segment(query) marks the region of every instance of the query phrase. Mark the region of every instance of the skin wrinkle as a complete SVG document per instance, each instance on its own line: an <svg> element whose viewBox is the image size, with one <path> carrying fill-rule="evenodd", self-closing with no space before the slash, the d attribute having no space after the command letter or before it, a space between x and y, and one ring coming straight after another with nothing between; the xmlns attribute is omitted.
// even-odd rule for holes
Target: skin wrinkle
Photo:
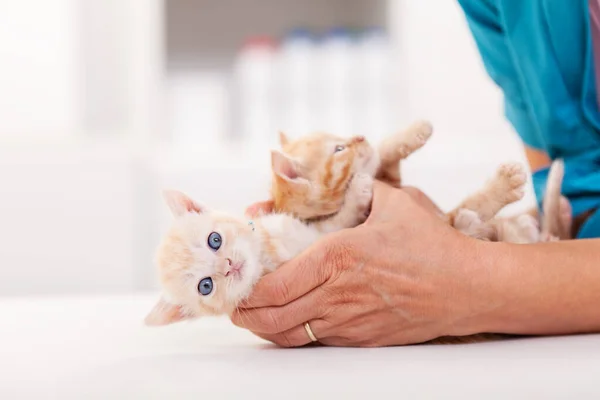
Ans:
<svg viewBox="0 0 600 400"><path fill-rule="evenodd" d="M393 295L383 288L376 284L372 284L372 288L384 303L387 306L395 313L400 316L404 320L410 321L410 316L395 306L393 299ZM362 272L367 264L362 258L360 261L358 261L355 268L360 272ZM375 242L380 243L383 248L386 248L387 242L385 235L379 235L382 239ZM373 272L373 274L381 275L383 273L387 274L387 270L381 267L376 269L376 272ZM370 277L369 282L378 282ZM390 277L390 279L394 277L392 272Z"/></svg>

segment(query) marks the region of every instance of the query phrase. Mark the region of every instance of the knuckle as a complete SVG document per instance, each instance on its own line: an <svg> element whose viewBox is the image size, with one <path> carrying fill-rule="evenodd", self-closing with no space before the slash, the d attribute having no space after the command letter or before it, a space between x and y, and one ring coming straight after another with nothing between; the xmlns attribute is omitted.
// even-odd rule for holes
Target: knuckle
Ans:
<svg viewBox="0 0 600 400"><path fill-rule="evenodd" d="M262 325L266 333L275 334L280 332L280 325L278 316L276 314L275 310L271 309L266 309L263 315L262 321Z"/></svg>
<svg viewBox="0 0 600 400"><path fill-rule="evenodd" d="M290 289L287 282L285 280L281 280L274 286L273 291L273 298L276 299L276 305L282 305L287 304L290 300Z"/></svg>
<svg viewBox="0 0 600 400"><path fill-rule="evenodd" d="M287 332L283 332L277 336L275 343L282 347L287 348L297 347L298 346L294 344Z"/></svg>
<svg viewBox="0 0 600 400"><path fill-rule="evenodd" d="M324 287L322 291L322 299L320 302L320 308L319 312L323 315L330 316L335 316L336 312L339 312L339 307L349 304L352 300L352 295L346 290L341 290L338 288Z"/></svg>
<svg viewBox="0 0 600 400"><path fill-rule="evenodd" d="M338 306L343 306L351 304L356 302L356 298L355 293L354 291L342 290L340 290L332 296L335 300L335 304Z"/></svg>
<svg viewBox="0 0 600 400"><path fill-rule="evenodd" d="M340 272L346 270L352 266L354 247L351 243L344 241L330 241L325 248L325 255L326 265L330 267L333 272Z"/></svg>

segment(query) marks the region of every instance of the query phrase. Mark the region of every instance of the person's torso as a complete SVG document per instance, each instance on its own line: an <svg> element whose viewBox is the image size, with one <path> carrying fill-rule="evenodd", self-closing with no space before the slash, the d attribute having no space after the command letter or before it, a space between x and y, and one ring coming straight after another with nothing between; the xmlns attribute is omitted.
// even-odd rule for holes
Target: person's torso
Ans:
<svg viewBox="0 0 600 400"><path fill-rule="evenodd" d="M600 18L600 4L593 4L591 10L587 0L487 0L495 3L517 75L523 96L536 130L537 141L552 159L561 158L565 160L565 174L563 192L571 201L575 215L600 207L600 114L595 63L600 57L594 50L600 51L600 26L596 25L600 20L593 20L597 11ZM543 197L548 170L535 172L533 181L538 200ZM600 236L600 224L597 231L592 236ZM592 33L599 35L593 39ZM593 7L599 5L598 10Z"/></svg>

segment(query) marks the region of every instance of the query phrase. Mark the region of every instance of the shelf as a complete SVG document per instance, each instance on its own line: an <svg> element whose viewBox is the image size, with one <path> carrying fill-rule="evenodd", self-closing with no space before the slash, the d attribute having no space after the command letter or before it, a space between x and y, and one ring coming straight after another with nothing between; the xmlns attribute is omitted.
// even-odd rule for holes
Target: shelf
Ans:
<svg viewBox="0 0 600 400"><path fill-rule="evenodd" d="M280 38L288 31L296 27L304 27L322 31L336 26L365 27L385 25L388 0L254 0L250 1L230 0L168 0L166 4L166 47L167 69L190 68L230 68L234 57L248 36L265 35Z"/></svg>

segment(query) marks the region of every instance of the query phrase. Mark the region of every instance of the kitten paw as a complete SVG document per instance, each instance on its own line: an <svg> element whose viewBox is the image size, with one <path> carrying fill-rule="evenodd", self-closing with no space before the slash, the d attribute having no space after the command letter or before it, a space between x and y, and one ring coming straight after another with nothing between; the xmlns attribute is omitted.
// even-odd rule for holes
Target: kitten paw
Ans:
<svg viewBox="0 0 600 400"><path fill-rule="evenodd" d="M433 132L433 128L432 124L428 121L417 121L410 127L409 131L413 132L415 144L420 147L424 145L428 141L431 136Z"/></svg>
<svg viewBox="0 0 600 400"><path fill-rule="evenodd" d="M560 240L559 238L548 233L542 233L539 238L539 242L555 242Z"/></svg>
<svg viewBox="0 0 600 400"><path fill-rule="evenodd" d="M459 231L463 232L471 230L481 224L483 224L477 213L471 210L465 209L459 209L454 220L454 228L458 229Z"/></svg>
<svg viewBox="0 0 600 400"><path fill-rule="evenodd" d="M524 214L519 216L516 218L518 238L519 237L518 243L535 243L539 241L546 241L540 235L540 227L539 222L536 218L528 214Z"/></svg>
<svg viewBox="0 0 600 400"><path fill-rule="evenodd" d="M491 240L494 236L494 230L493 226L483 222L475 211L467 209L460 209L457 213L454 222L453 227L462 233L468 236L483 240Z"/></svg>
<svg viewBox="0 0 600 400"><path fill-rule="evenodd" d="M499 194L506 198L507 204L521 200L525 193L525 184L527 181L527 175L524 167L518 163L510 163L501 165L498 170L496 175L497 189Z"/></svg>
<svg viewBox="0 0 600 400"><path fill-rule="evenodd" d="M400 157L403 158L407 157L408 155L424 146L431 136L433 132L433 126L427 121L417 121L407 128L402 134L395 137L395 143L391 144L396 147Z"/></svg>

